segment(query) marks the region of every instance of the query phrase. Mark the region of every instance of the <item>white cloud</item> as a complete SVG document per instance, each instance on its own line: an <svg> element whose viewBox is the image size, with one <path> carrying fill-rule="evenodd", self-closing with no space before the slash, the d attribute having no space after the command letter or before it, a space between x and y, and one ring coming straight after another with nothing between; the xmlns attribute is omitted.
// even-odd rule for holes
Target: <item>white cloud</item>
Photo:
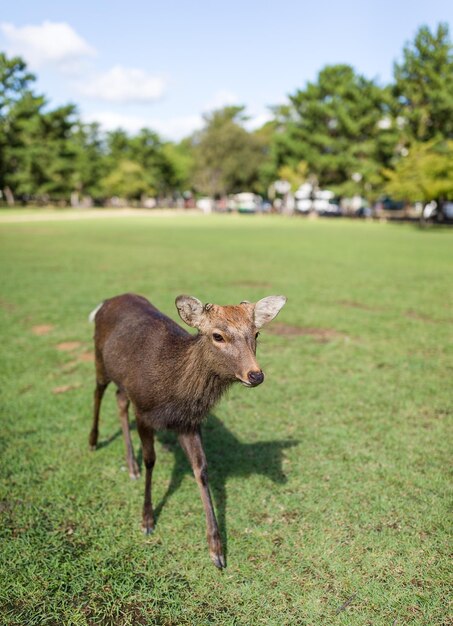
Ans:
<svg viewBox="0 0 453 626"><path fill-rule="evenodd" d="M155 120L154 128L163 136L170 139L177 140L183 139L191 134L195 131L201 129L203 125L203 120L201 115L192 115L180 116L166 120Z"/></svg>
<svg viewBox="0 0 453 626"><path fill-rule="evenodd" d="M203 121L201 115L190 115L164 119L133 115L127 115L110 111L104 111L83 116L87 122L98 122L104 130L112 130L120 128L129 133L136 133L143 128L149 128L157 132L166 139L179 140L189 135L196 130L202 127Z"/></svg>
<svg viewBox="0 0 453 626"><path fill-rule="evenodd" d="M165 83L164 78L147 73L143 70L135 68L130 68L118 65L103 73L95 75L85 81L78 84L78 90L83 95L98 100L117 103L138 103L142 104L152 102L158 100L163 94L165 90Z"/></svg>
<svg viewBox="0 0 453 626"><path fill-rule="evenodd" d="M207 111L217 110L222 108L226 106L239 105L239 99L237 95L230 91L224 89L216 92L209 101L207 101L203 109Z"/></svg>
<svg viewBox="0 0 453 626"><path fill-rule="evenodd" d="M48 64L56 65L63 71L72 71L83 58L96 56L96 50L85 41L69 24L62 22L61 23L45 21L39 25L28 25L21 27L17 27L10 23L0 23L0 30L6 39L9 53L22 56L33 69Z"/></svg>
<svg viewBox="0 0 453 626"><path fill-rule="evenodd" d="M143 128L148 128L155 131L165 139L169 140L178 141L192 134L193 132L202 128L204 124L203 116L198 114L172 117L167 119L137 115L132 115L119 113L106 110L95 113L88 114L83 117L86 122L98 122L104 130L112 130L120 128L129 133L134 134ZM259 128L273 117L270 113L261 113L263 114L252 115L245 125L249 131Z"/></svg>

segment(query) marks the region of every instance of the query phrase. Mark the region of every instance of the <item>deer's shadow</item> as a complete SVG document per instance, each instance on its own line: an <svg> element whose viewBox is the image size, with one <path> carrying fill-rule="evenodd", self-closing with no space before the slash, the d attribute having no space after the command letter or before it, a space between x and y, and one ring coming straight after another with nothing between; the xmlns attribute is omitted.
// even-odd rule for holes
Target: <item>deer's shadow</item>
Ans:
<svg viewBox="0 0 453 626"><path fill-rule="evenodd" d="M242 443L215 415L210 415L203 427L203 443L208 463L210 487L215 501L218 522L224 545L225 553L227 548L226 517L227 500L226 483L229 476L237 476L246 477L252 474L259 474L268 478L275 483L284 483L287 479L282 467L284 450L299 443L295 440L285 440L265 441L250 443ZM174 454L174 462L170 482L165 494L155 508L154 513L156 521L169 499L179 488L186 474L193 474L190 465L182 449L177 440L176 434L170 431L162 431L156 435L162 446Z"/></svg>

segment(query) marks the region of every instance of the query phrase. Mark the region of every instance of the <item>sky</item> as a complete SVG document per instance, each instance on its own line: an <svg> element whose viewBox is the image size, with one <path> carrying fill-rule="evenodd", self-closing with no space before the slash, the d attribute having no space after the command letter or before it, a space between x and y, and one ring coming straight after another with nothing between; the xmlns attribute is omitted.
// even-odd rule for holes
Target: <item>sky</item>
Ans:
<svg viewBox="0 0 453 626"><path fill-rule="evenodd" d="M204 0L169 0L165 2L150 0L80 0L76 2L21 0L7 3L3 0L0 15L0 50L23 57L37 76L36 90L47 95L50 107L75 102L84 121L99 121L105 129L120 127L132 133L149 126L167 139L178 140L202 126L204 113L228 104L246 105L250 128L257 128L270 118L269 107L286 102L289 95L315 79L320 69L327 64L348 63L358 72L383 84L391 80L394 61L400 60L404 44L412 41L418 28L425 23L434 29L440 21L447 22L453 37L453 0L329 0L251 0L220 2Z"/></svg>

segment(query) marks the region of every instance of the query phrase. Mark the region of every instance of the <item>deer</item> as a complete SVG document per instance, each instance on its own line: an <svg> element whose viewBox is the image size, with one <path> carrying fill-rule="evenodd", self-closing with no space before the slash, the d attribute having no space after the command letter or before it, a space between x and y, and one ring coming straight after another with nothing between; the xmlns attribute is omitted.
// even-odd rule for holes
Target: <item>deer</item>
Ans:
<svg viewBox="0 0 453 626"><path fill-rule="evenodd" d="M252 389L263 383L264 375L256 359L257 339L261 328L275 318L288 299L283 296L267 296L254 303L243 301L238 305L222 306L210 303L204 304L197 298L181 294L174 300L180 317L188 326L197 329L197 333L191 333L160 311L143 296L128 293L104 300L88 317L94 324L95 379L93 423L89 438L90 450L95 450L98 443L100 407L107 386L112 382L116 385L116 397L119 417L124 438L127 465L131 479L139 478L140 472L134 454L129 425L129 407L131 402L135 413L137 430L141 441L145 474L144 502L142 516L142 530L146 535L154 531L154 517L152 503L152 475L156 459L154 443L155 432L166 429L174 432L189 461L200 492L206 518L207 540L211 560L218 569L226 567L221 539L208 484L207 460L203 447L201 429L202 422L227 389L235 382Z"/></svg>

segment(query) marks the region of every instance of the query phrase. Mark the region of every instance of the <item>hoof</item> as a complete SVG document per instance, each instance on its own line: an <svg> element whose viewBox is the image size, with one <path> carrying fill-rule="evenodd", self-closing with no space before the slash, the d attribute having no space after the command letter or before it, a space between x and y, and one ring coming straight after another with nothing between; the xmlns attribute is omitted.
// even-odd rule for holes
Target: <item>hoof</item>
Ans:
<svg viewBox="0 0 453 626"><path fill-rule="evenodd" d="M150 525L145 525L147 526L142 526L141 529L144 535L149 535L153 533L154 531L154 526Z"/></svg>
<svg viewBox="0 0 453 626"><path fill-rule="evenodd" d="M94 452L97 448L96 444L92 445L94 444L90 444L89 446L89 450Z"/></svg>
<svg viewBox="0 0 453 626"><path fill-rule="evenodd" d="M221 570L225 568L226 568L226 564L224 556L221 554L215 554L211 553L210 556L213 563L217 568Z"/></svg>
<svg viewBox="0 0 453 626"><path fill-rule="evenodd" d="M140 468L134 458L129 466L129 475L132 480L137 480L140 476Z"/></svg>

